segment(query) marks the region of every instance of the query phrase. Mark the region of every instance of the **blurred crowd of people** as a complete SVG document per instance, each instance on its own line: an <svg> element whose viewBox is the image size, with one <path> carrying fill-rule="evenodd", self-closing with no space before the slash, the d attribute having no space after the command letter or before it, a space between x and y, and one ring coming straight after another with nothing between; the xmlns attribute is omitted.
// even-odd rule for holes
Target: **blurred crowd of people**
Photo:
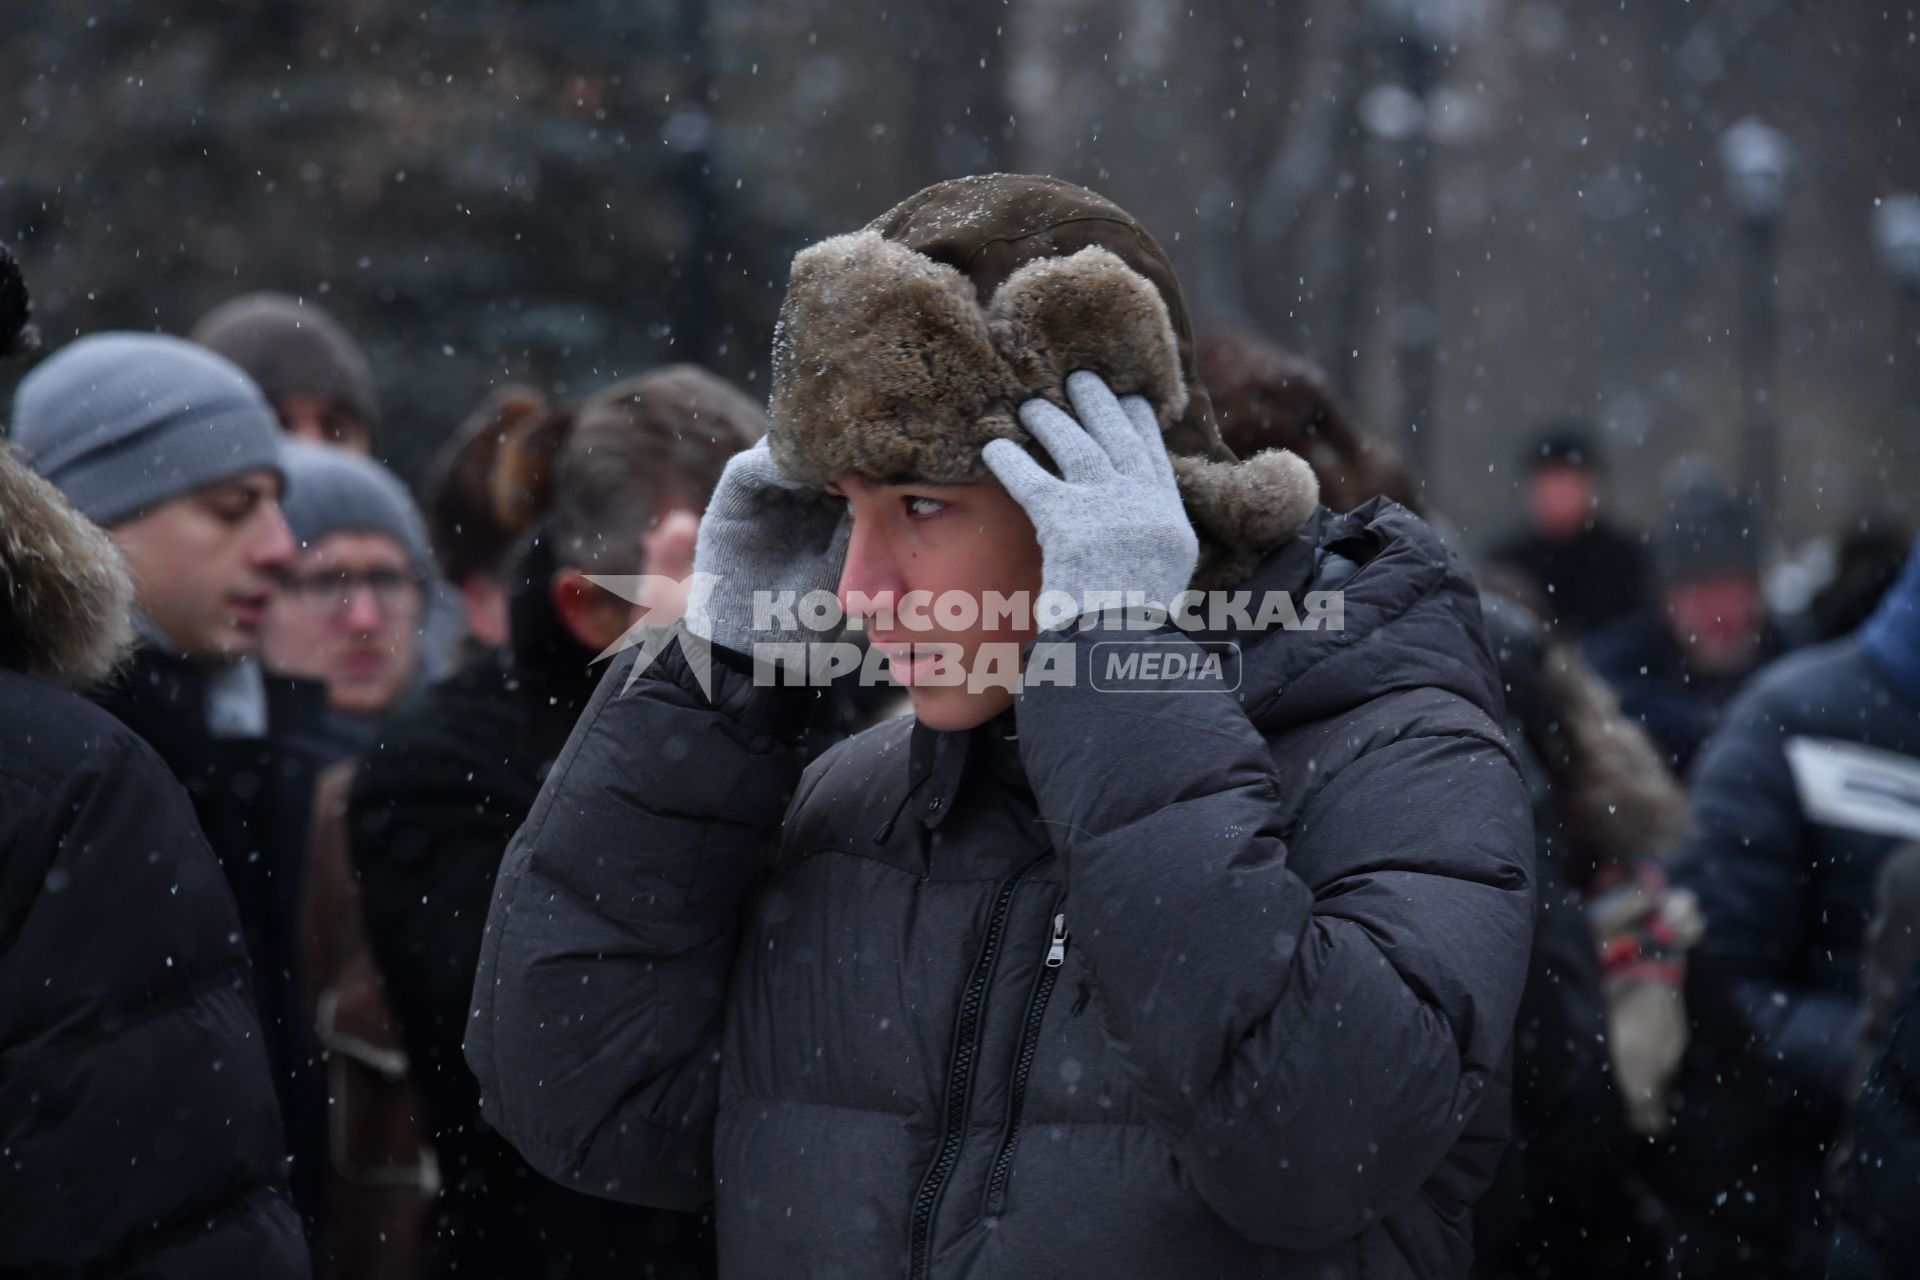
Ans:
<svg viewBox="0 0 1920 1280"><path fill-rule="evenodd" d="M614 649L633 628L678 616L704 509L728 460L766 433L763 408L703 368L667 366L564 402L526 385L491 389L447 438L418 497L377 459L385 430L373 377L352 337L310 300L255 293L219 306L186 335L96 333L39 355L16 280L4 340L32 364L10 409L0 483L0 1274L694 1277L715 1271L711 1220L622 1204L546 1180L489 1128L461 1050L496 870ZM1539 896L1532 969L1514 1040L1515 1137L1475 1223L1480 1275L1891 1276L1920 1240L1920 566L1898 521L1875 517L1838 530L1814 588L1783 604L1751 505L1701 462L1676 464L1646 530L1623 529L1610 512L1599 431L1564 421L1544 427L1515 460L1525 512L1509 538L1455 551L1474 566L1535 808ZM1284 446L1311 464L1334 511L1386 497L1420 511L1421 487L1384 443L1361 431L1314 368L1253 334L1203 332L1197 354L1227 444L1241 455ZM899 710L883 689L834 693L847 730ZM652 595L609 589L644 574Z"/></svg>

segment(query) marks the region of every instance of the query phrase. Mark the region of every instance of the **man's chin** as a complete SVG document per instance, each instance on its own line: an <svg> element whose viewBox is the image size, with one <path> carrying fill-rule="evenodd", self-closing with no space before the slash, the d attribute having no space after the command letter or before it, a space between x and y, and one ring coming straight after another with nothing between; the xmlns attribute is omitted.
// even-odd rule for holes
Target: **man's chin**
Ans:
<svg viewBox="0 0 1920 1280"><path fill-rule="evenodd" d="M260 651L261 640L258 631L235 625L229 624L217 628L193 642L181 646L181 653L194 660L215 663L229 663L256 657Z"/></svg>
<svg viewBox="0 0 1920 1280"><path fill-rule="evenodd" d="M908 690L916 718L927 727L938 731L959 732L972 729L992 719L1012 703L1014 694L1004 689L989 689L970 692L961 687L914 686Z"/></svg>

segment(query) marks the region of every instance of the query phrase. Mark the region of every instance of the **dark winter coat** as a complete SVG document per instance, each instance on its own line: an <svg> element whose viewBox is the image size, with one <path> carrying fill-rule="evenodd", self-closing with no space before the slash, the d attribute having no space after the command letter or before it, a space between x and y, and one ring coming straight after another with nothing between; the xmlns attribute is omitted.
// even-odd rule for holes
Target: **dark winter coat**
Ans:
<svg viewBox="0 0 1920 1280"><path fill-rule="evenodd" d="M1870 943L1859 1046L1861 1081L1853 1098L1849 1139L1836 1162L1837 1220L1829 1280L1892 1280L1920 1254L1920 845L1909 845L1893 853L1882 867Z"/></svg>
<svg viewBox="0 0 1920 1280"><path fill-rule="evenodd" d="M1823 1149L1836 1135L1844 1104L1863 966L1864 939L1880 864L1903 837L1887 824L1920 819L1920 704L1891 687L1856 637L1796 653L1759 675L1728 711L1726 724L1704 749L1691 784L1699 831L1674 878L1697 893L1707 932L1691 958L1687 995L1697 1031L1682 1085L1682 1108L1675 1135L1683 1170L1678 1183L1693 1192L1696 1242L1721 1232L1732 1250L1753 1250L1783 1270L1818 1271L1827 1233L1821 1196ZM1851 753L1860 747L1883 754L1863 772ZM1737 1261L1724 1274L1742 1274Z"/></svg>
<svg viewBox="0 0 1920 1280"><path fill-rule="evenodd" d="M1588 638L1584 649L1595 670L1617 692L1623 714L1643 727L1660 747L1669 766L1678 774L1687 776L1700 749L1722 721L1722 715L1749 676L1781 651L1777 636L1769 629L1751 668L1712 677L1693 670L1665 619L1649 609L1607 627Z"/></svg>
<svg viewBox="0 0 1920 1280"><path fill-rule="evenodd" d="M1910 972L1890 1027L1888 1039L1869 1071L1859 1099L1855 1140L1839 1205L1839 1219L1830 1273L1833 1280L1888 1280L1906 1273L1920 1253L1920 966Z"/></svg>
<svg viewBox="0 0 1920 1280"><path fill-rule="evenodd" d="M89 680L113 658L126 602L110 543L7 455L0 454L0 812L0 1275L138 1276L184 1280L291 1280L308 1275L308 1252L284 1184L280 1123L234 901L179 784L145 743L103 711L28 671Z"/></svg>
<svg viewBox="0 0 1920 1280"><path fill-rule="evenodd" d="M594 686L591 654L566 635L539 592L521 590L512 603L518 659L486 652L396 712L363 762L352 788L347 826L375 955L397 1017L443 1185L426 1217L427 1274L581 1277L657 1275L662 1280L712 1274L712 1231L690 1216L619 1205L554 1183L534 1170L480 1117L479 1088L461 1054L487 910L500 861ZM522 565L521 582L548 583L552 565Z"/></svg>
<svg viewBox="0 0 1920 1280"><path fill-rule="evenodd" d="M1685 793L1662 773L1650 750L1620 750L1619 735L1632 732L1606 697L1580 696L1598 689L1598 680L1583 668L1569 670L1567 654L1548 650L1546 633L1529 612L1495 596L1483 599L1487 629L1507 693L1507 731L1534 799L1537 904L1530 967L1518 1011L1513 1050L1513 1133L1495 1180L1475 1212L1475 1275L1486 1278L1548 1275L1560 1280L1661 1275L1665 1246L1634 1171L1627 1108L1613 1079L1607 1002L1598 947L1581 892L1598 863L1629 866L1666 851L1648 836L1662 804L1670 808L1669 828L1684 823Z"/></svg>
<svg viewBox="0 0 1920 1280"><path fill-rule="evenodd" d="M292 1163L292 1191L311 1224L320 1211L326 1161L323 1084L305 1006L301 965L299 902L306 875L306 855L318 769L331 761L321 733L326 708L323 684L267 677L268 737L217 739L206 729L207 670L199 663L143 647L118 677L92 694L100 704L152 746L185 789L236 900Z"/></svg>
<svg viewBox="0 0 1920 1280"><path fill-rule="evenodd" d="M1098 692L1085 663L1101 632L1073 635L1074 687L1030 687L1011 712L969 733L938 733L901 718L847 740L803 772L794 699L722 663L709 701L674 645L629 689L617 666L582 719L504 865L491 914L467 1047L491 1118L537 1166L575 1187L643 1203L716 1208L724 1276L1458 1276L1468 1267L1470 1205L1488 1181L1508 1124L1504 1060L1530 937L1532 837L1527 794L1493 717L1501 699L1472 587L1416 517L1381 502L1341 517L1322 512L1260 567L1252 589L1345 588L1344 631L1243 633L1238 690ZM1191 640L1164 632L1152 642L1186 653Z"/></svg>
<svg viewBox="0 0 1920 1280"><path fill-rule="evenodd" d="M1512 535L1491 550L1487 559L1519 570L1537 592L1537 602L1561 636L1577 639L1641 610L1649 598L1649 568L1647 552L1639 541L1602 523L1569 539L1551 540L1525 529Z"/></svg>

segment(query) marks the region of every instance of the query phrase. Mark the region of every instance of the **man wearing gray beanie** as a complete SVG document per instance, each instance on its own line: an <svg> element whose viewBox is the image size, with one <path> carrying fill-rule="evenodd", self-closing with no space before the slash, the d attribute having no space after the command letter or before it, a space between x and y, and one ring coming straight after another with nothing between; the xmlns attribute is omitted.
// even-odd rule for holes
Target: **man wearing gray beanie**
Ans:
<svg viewBox="0 0 1920 1280"><path fill-rule="evenodd" d="M85 516L108 529L130 564L148 640L193 659L228 660L252 654L276 574L290 563L294 546L279 508L282 442L271 410L256 387L230 362L179 339L152 334L108 333L81 339L42 363L20 383L13 406L13 438L29 465L49 479Z"/></svg>
<svg viewBox="0 0 1920 1280"><path fill-rule="evenodd" d="M277 583L293 564L295 545L282 511L284 437L256 384L228 360L182 340L153 334L106 333L77 340L43 362L19 384L12 411L12 438L21 455L117 544L133 578L139 648L120 676L90 695L155 749L185 788L236 899L292 1162L292 1190L311 1228L317 1216L325 1155L321 1087L300 998L301 964L294 895L304 870L325 693L317 684L266 677L255 658Z"/></svg>
<svg viewBox="0 0 1920 1280"><path fill-rule="evenodd" d="M284 457L289 490L285 511L300 550L268 614L261 653L268 670L325 682L331 703L323 734L330 755L346 756L320 773L307 873L301 894L301 936L307 940L307 990L313 1030L328 1058L329 1215L323 1240L338 1276L410 1274L419 1267L421 1170L417 1104L403 1044L368 941L360 890L352 871L345 823L347 787L385 712L419 681L433 562L423 519L403 484L381 464L336 447L289 440Z"/></svg>
<svg viewBox="0 0 1920 1280"><path fill-rule="evenodd" d="M413 684L421 666L421 640L431 579L431 553L422 516L402 483L383 465L335 447L290 440L283 448L290 489L284 511L301 550L268 614L263 634L263 657L269 670L327 683L333 735L345 750L357 752L367 745L381 715Z"/></svg>

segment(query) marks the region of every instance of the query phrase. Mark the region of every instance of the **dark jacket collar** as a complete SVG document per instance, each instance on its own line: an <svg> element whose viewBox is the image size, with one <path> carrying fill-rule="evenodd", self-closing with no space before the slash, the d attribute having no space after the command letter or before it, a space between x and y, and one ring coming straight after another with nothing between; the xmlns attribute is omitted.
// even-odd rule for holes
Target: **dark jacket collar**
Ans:
<svg viewBox="0 0 1920 1280"><path fill-rule="evenodd" d="M1233 642L1241 653L1240 697L1254 723L1268 734L1337 714L1391 692L1434 686L1454 692L1498 720L1505 710L1500 679L1484 630L1477 591L1464 569L1420 518L1399 505L1380 498L1349 513L1315 512L1298 535L1268 555L1241 590L1250 592L1255 614L1263 591L1287 591L1302 615L1309 591L1342 591L1341 629L1197 632L1195 640ZM1011 708L986 724L965 732L938 732L916 722L911 733L908 805L929 828L944 820L969 769L987 769L997 782L1026 789Z"/></svg>
<svg viewBox="0 0 1920 1280"><path fill-rule="evenodd" d="M509 601L510 650L508 660L509 685L526 713L532 749L545 762L557 756L598 683L599 676L609 664L594 664L596 654L575 640L553 607L551 586L556 567L548 538L539 532L529 540L516 566Z"/></svg>
<svg viewBox="0 0 1920 1280"><path fill-rule="evenodd" d="M170 745L182 747L212 739L205 717L211 671L205 662L144 646L109 680L91 692L90 697L171 759ZM267 674L263 678L267 703L267 740L322 762L335 756L324 729L328 708L326 688L322 682Z"/></svg>

